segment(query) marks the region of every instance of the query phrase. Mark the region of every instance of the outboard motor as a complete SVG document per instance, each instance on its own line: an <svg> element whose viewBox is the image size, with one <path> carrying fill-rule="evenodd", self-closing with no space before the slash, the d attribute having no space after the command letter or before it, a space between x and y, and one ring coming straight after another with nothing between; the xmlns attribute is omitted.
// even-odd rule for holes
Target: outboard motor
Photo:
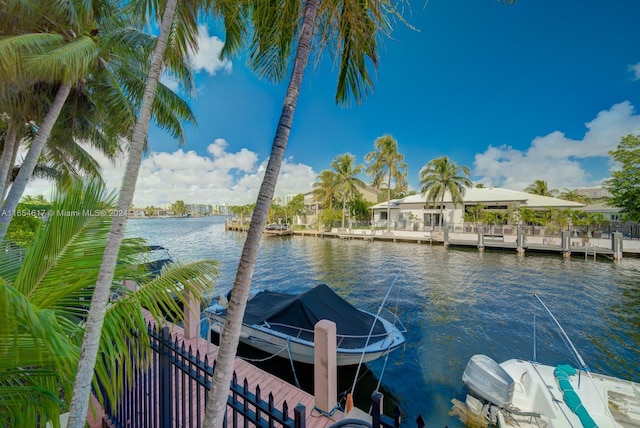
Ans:
<svg viewBox="0 0 640 428"><path fill-rule="evenodd" d="M508 373L496 362L488 356L481 354L475 354L469 361L462 375L462 380L468 389L470 394L480 399L485 400L501 408L509 406L512 402L514 390L514 381Z"/></svg>

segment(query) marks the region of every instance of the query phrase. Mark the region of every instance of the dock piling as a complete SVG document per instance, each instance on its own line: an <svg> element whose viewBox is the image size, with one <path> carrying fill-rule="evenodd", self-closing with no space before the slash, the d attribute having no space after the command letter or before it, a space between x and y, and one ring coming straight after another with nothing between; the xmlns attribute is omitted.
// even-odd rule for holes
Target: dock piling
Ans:
<svg viewBox="0 0 640 428"><path fill-rule="evenodd" d="M337 408L337 353L336 324L329 320L321 320L315 324L314 331L314 387L315 407L325 413L330 413Z"/></svg>

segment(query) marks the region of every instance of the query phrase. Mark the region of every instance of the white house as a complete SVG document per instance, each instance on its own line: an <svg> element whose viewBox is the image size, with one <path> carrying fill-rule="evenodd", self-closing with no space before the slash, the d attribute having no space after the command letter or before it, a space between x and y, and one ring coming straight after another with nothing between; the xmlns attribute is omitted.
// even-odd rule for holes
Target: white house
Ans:
<svg viewBox="0 0 640 428"><path fill-rule="evenodd" d="M503 188L477 188L467 188L463 197L463 203L456 206L452 203L451 194L447 191L444 197L443 224L454 225L462 225L464 221L464 214L470 206L482 205L485 209L507 211L523 206L535 210L545 210L549 208L564 209L570 208L575 209L584 208L584 204L551 197L547 197ZM374 225L385 225L389 220L393 228L407 228L412 224L422 228L435 226L439 225L441 211L439 204L426 204L426 196L422 194L418 194L399 199L391 200L389 206L389 219L387 219L387 202L380 203L371 207Z"/></svg>

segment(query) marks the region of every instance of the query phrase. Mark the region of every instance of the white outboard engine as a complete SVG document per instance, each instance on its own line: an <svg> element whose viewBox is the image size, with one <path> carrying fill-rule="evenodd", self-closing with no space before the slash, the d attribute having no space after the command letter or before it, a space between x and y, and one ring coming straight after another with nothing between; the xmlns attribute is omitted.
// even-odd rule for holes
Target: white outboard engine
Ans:
<svg viewBox="0 0 640 428"><path fill-rule="evenodd" d="M462 380L468 389L470 394L482 400L485 400L494 405L500 408L508 407L512 402L514 390L514 381L508 373L496 362L488 356L480 354L475 354L469 361L462 375Z"/></svg>

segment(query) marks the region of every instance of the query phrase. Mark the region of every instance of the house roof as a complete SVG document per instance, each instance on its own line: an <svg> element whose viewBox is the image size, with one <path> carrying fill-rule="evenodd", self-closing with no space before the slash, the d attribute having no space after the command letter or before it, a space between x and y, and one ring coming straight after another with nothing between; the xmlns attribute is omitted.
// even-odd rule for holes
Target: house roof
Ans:
<svg viewBox="0 0 640 428"><path fill-rule="evenodd" d="M547 197L504 188L477 188L467 188L463 198L465 204L511 203L515 202L531 208L581 208L585 206L584 204L551 197ZM392 209L404 204L425 203L425 194L417 194L402 198L389 201ZM387 201L373 206L370 209L376 209L387 208ZM444 203L451 203L452 200L450 192L446 192L444 198Z"/></svg>
<svg viewBox="0 0 640 428"><path fill-rule="evenodd" d="M622 210L619 207L615 207L609 206L603 203L593 203L585 206L583 209L585 212L589 212L612 213L618 213Z"/></svg>

